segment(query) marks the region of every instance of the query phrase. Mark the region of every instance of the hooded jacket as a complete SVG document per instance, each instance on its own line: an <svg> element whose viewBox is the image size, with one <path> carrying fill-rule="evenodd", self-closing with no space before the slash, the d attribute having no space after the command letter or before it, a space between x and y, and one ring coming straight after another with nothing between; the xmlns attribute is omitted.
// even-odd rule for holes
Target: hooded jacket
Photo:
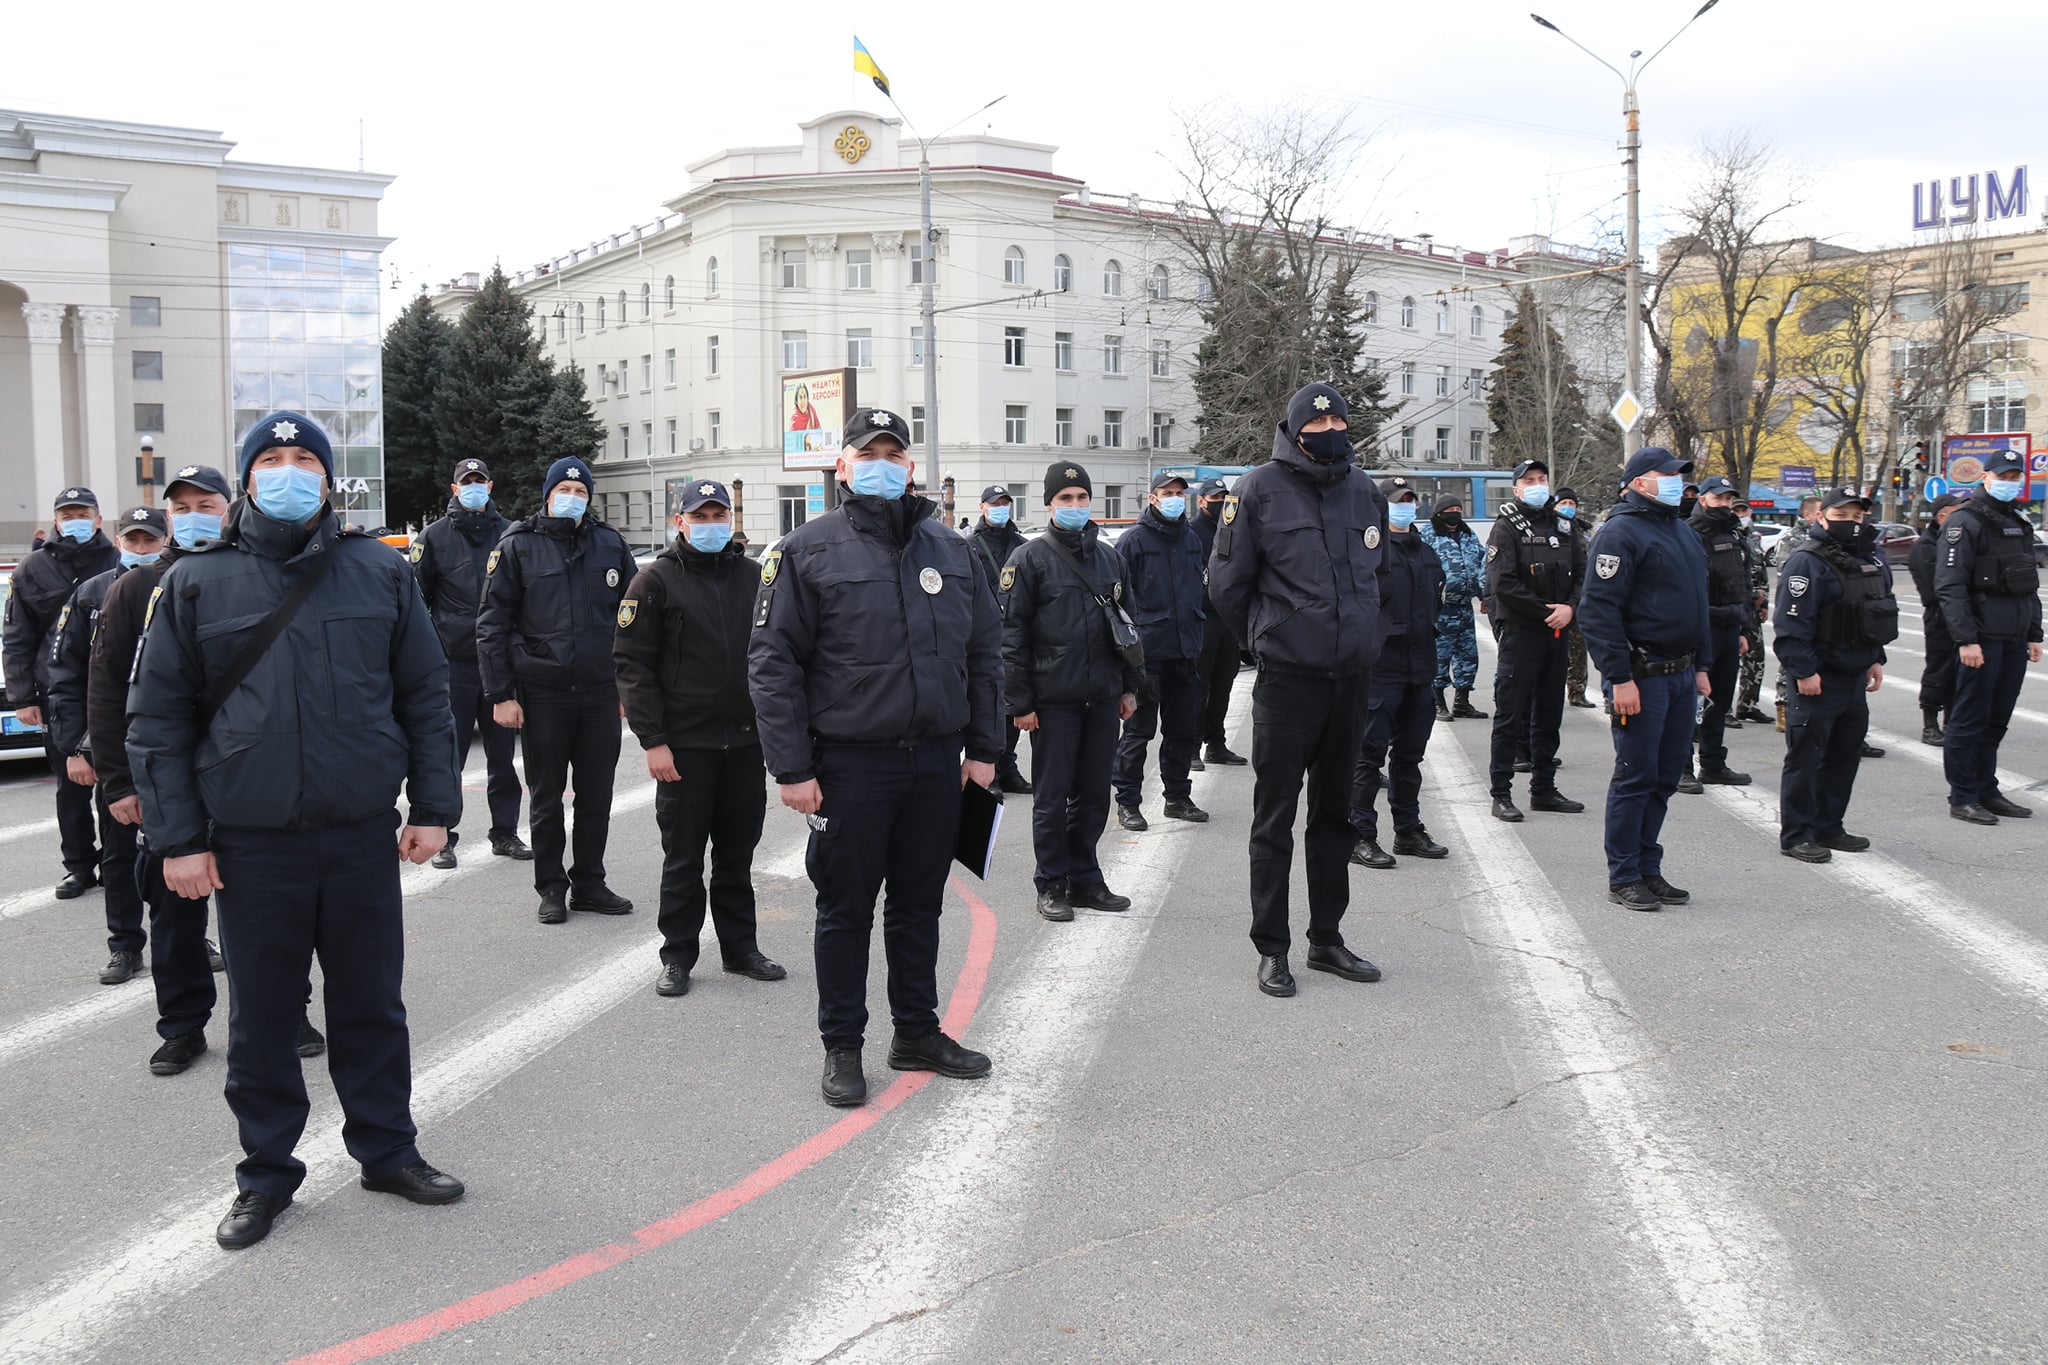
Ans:
<svg viewBox="0 0 2048 1365"><path fill-rule="evenodd" d="M1117 543L1113 552L1124 561L1126 586L1125 605L1140 635L1147 661L1193 660L1200 655L1205 614L1205 561L1201 538L1185 517L1170 521L1149 503L1135 524Z"/></svg>
<svg viewBox="0 0 2048 1365"><path fill-rule="evenodd" d="M557 694L616 690L616 674L612 644L619 604L638 569L620 533L586 515L575 521L539 514L513 524L486 558L485 587L476 625L477 656L485 697L494 704L534 690Z"/></svg>
<svg viewBox="0 0 2048 1365"><path fill-rule="evenodd" d="M1010 716L1030 715L1046 705L1101 703L1141 691L1143 672L1127 667L1116 650L1097 594L1128 603L1132 594L1119 553L1100 539L1100 527L1092 521L1077 532L1054 527L1016 552L1001 576L1006 703ZM1054 547L1056 543L1075 556L1090 578L1085 585Z"/></svg>
<svg viewBox="0 0 2048 1365"><path fill-rule="evenodd" d="M186 553L173 539L155 564L139 566L115 577L107 589L89 644L86 686L86 719L91 760L103 795L110 804L136 793L127 755L127 698L151 595L171 566Z"/></svg>
<svg viewBox="0 0 2048 1365"><path fill-rule="evenodd" d="M412 545L409 556L436 629L450 661L473 663L478 658L477 628L490 554L512 524L493 503L480 510L470 510L451 498L446 515L423 529Z"/></svg>
<svg viewBox="0 0 2048 1365"><path fill-rule="evenodd" d="M762 574L737 540L715 553L700 552L679 535L634 579L619 606L613 648L625 718L644 750L666 744L673 749L728 749L759 745L754 705L748 689L748 641Z"/></svg>
<svg viewBox="0 0 2048 1365"><path fill-rule="evenodd" d="M16 707L40 705L48 683L48 646L59 614L81 582L119 566L119 552L101 531L82 543L65 536L53 536L23 560L11 578L4 619L0 624L0 661L9 702Z"/></svg>
<svg viewBox="0 0 2048 1365"><path fill-rule="evenodd" d="M1379 568L1380 603L1386 638L1372 674L1374 686L1400 687L1431 684L1437 672L1436 621L1443 604L1445 577L1442 564L1414 529L1404 533L1389 532Z"/></svg>

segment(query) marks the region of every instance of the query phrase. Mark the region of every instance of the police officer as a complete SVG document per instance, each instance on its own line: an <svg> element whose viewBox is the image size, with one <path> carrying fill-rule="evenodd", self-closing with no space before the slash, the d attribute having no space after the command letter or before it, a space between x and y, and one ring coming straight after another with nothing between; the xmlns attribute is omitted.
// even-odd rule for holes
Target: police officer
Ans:
<svg viewBox="0 0 2048 1365"><path fill-rule="evenodd" d="M106 595L118 577L139 566L158 561L168 532L162 511L138 506L118 518L115 535L119 564L82 582L62 609L51 634L44 722L50 743L66 758L66 780L94 791L103 855L101 869L110 956L98 979L106 985L126 983L141 969L144 941L143 906L136 878L136 830L113 817L93 763L87 711L90 650Z"/></svg>
<svg viewBox="0 0 2048 1365"><path fill-rule="evenodd" d="M731 495L721 483L704 479L685 486L671 522L676 538L651 564L636 575L618 609L614 651L627 721L645 752L648 771L655 781L655 814L664 852L659 919L662 942L656 992L664 997L687 995L706 911L705 846L712 848L709 903L725 971L763 981L782 980L787 972L759 951L751 862L765 822L766 794L760 745L747 679L747 643L762 574L734 534Z"/></svg>
<svg viewBox="0 0 2048 1365"><path fill-rule="evenodd" d="M1971 498L1951 514L1944 528L1935 574L1936 591L1959 662L1943 749L1951 816L1975 824L1996 824L1999 817L2027 817L2033 811L2001 794L1997 782L1997 753L2022 687L2027 663L2041 659L2043 634L2039 574L2033 559L2034 528L2013 506L2025 493L2024 457L2004 450L1986 460L1984 478Z"/></svg>
<svg viewBox="0 0 2048 1365"><path fill-rule="evenodd" d="M1748 551L1734 517L1735 487L1730 479L1716 474L1700 482L1698 503L1687 522L1704 548L1708 567L1709 622L1714 636L1709 696L1697 728L1698 784L1748 785L1750 775L1729 768L1724 728L1733 711L1739 661L1747 647L1744 632L1754 613Z"/></svg>
<svg viewBox="0 0 2048 1365"><path fill-rule="evenodd" d="M1449 850L1430 838L1419 811L1420 769L1435 721L1432 683L1436 669L1435 619L1443 601L1444 575L1441 562L1413 530L1420 500L1407 479L1393 476L1378 485L1387 505L1388 535L1377 572L1379 603L1386 639L1370 673L1368 712L1353 783L1351 818L1357 838L1350 861L1375 870L1395 867L1395 859L1378 843L1376 800L1387 772L1395 853L1433 859L1446 857Z"/></svg>
<svg viewBox="0 0 2048 1365"><path fill-rule="evenodd" d="M1765 669L1766 652L1761 628L1768 618L1770 590L1769 567L1758 541L1750 504L1738 494L1734 507L1738 528L1749 560L1751 612L1745 622L1743 633L1745 645L1740 661L1736 700L1726 722L1727 728L1739 728L1746 723L1769 723L1772 719L1757 708Z"/></svg>
<svg viewBox="0 0 2048 1365"><path fill-rule="evenodd" d="M1938 747L1944 743L1943 726L1953 700L1958 656L1936 590L1935 571L1942 528L1965 499L1947 492L1928 503L1928 518L1909 554L1908 568L1921 603L1925 651L1918 701L1923 717L1922 743Z"/></svg>
<svg viewBox="0 0 2048 1365"><path fill-rule="evenodd" d="M1572 625L1583 580L1582 549L1567 520L1555 515L1547 464L1530 458L1515 465L1511 475L1515 500L1503 503L1487 545L1484 583L1499 634L1489 777L1494 818L1516 823L1526 818L1511 798L1517 743L1528 743L1531 763L1531 808L1539 812L1579 813L1585 805L1562 795L1554 784L1570 648L1562 633Z"/></svg>
<svg viewBox="0 0 2048 1365"><path fill-rule="evenodd" d="M1210 560L1228 489L1221 479L1208 479L1190 490L1199 512L1190 523L1201 544L1201 559L1205 567L1202 605L1204 613L1202 649L1197 661L1197 673L1202 685L1202 707L1200 729L1206 751L1191 762L1191 769L1200 770L1208 764L1243 767L1248 761L1228 747L1227 720L1235 682L1240 670L1240 646L1208 594L1206 567Z"/></svg>
<svg viewBox="0 0 2048 1365"><path fill-rule="evenodd" d="M1871 502L1852 488L1836 488L1823 495L1821 519L1789 550L1778 586L1774 648L1795 686L1788 700L1787 748L1780 793L1781 852L1809 864L1830 861L1833 851L1866 852L1871 840L1844 831L1843 818L1852 793L1868 723L1867 693L1877 692L1883 681L1884 645L1896 638L1898 613L1888 564L1877 549L1877 528L1867 523Z"/></svg>
<svg viewBox="0 0 2048 1365"><path fill-rule="evenodd" d="M224 536L183 556L155 587L130 699L129 751L146 833L170 892L194 900L216 892L232 999L226 1092L247 1155L237 1168L238 1196L215 1234L224 1249L260 1242L305 1175L293 1153L309 1110L296 1042L313 957L320 958L332 1047L330 1073L345 1116L344 1141L368 1188L435 1205L460 1198L464 1186L422 1160L410 1111L410 1044L400 987L404 946L399 861L424 862L440 847L462 801L443 654L405 561L374 539L343 531L327 501L334 466L328 436L308 416L281 410L258 421L244 440L239 458L244 492ZM395 807L403 784L412 806L403 828Z"/></svg>
<svg viewBox="0 0 2048 1365"><path fill-rule="evenodd" d="M1463 499L1448 492L1435 499L1429 523L1418 531L1424 541L1438 556L1447 576L1444 605L1435 624L1439 662L1433 686L1437 720L1489 717L1470 704L1469 693L1477 678L1478 650L1473 614L1474 600L1484 598L1484 548L1463 517ZM1446 704L1445 689L1455 689L1455 704Z"/></svg>
<svg viewBox="0 0 2048 1365"><path fill-rule="evenodd" d="M1386 524L1386 501L1354 459L1344 396L1328 384L1312 382L1293 395L1277 428L1271 458L1242 476L1225 505L1209 571L1212 600L1238 638L1247 642L1259 669L1253 700L1255 781L1250 849L1251 936L1260 958L1256 979L1263 993L1286 998L1297 990L1289 965L1289 887L1294 845L1293 827L1304 780L1308 788L1305 865L1309 912L1307 965L1354 981L1377 981L1380 970L1345 947L1340 924L1348 906L1351 790L1369 702L1367 679L1379 651L1380 627L1377 576Z"/></svg>
<svg viewBox="0 0 2048 1365"><path fill-rule="evenodd" d="M130 678L153 590L174 561L201 542L219 539L233 493L225 475L209 466L179 468L164 489L170 535L160 558L122 572L108 587L89 645L86 706L92 765L112 820L138 831L142 821L141 804L127 758L127 706ZM144 842L134 873L147 908L150 973L158 1007L157 1034L162 1041L147 1063L152 1075L179 1075L207 1050L203 1030L217 1001L213 975L225 969L222 959L206 935L208 900L187 900L169 893L162 879L162 858ZM298 1052L303 1058L324 1052L325 1038L301 1015Z"/></svg>
<svg viewBox="0 0 2048 1365"><path fill-rule="evenodd" d="M1664 879L1658 835L1690 750L1698 697L1708 692L1713 646L1707 615L1706 568L1697 537L1680 522L1679 511L1690 463L1659 447L1643 447L1628 460L1623 477L1625 492L1592 542L1593 564L1580 600L1580 618L1593 664L1600 670L1610 705L1616 762L1607 797L1605 838L1610 901L1635 911L1687 903L1690 894Z"/></svg>
<svg viewBox="0 0 2048 1365"><path fill-rule="evenodd" d="M484 694L499 725L521 731L530 799L539 923L563 924L569 910L618 915L631 912L633 903L606 886L604 860L620 744L621 711L612 645L619 605L637 568L619 532L589 515L592 476L586 462L567 456L552 463L544 478L540 511L512 525L486 559L483 603L477 617L477 649ZM573 860L566 871L563 796L573 768L576 799Z"/></svg>
<svg viewBox="0 0 2048 1365"><path fill-rule="evenodd" d="M832 1106L863 1105L868 1091L861 1058L867 1016L867 964L876 898L886 880L889 889L883 929L894 1032L888 1065L970 1079L989 1072L990 1058L961 1046L938 1029L936 970L940 913L967 781L989 786L1002 748L1002 621L980 552L932 518L933 503L907 491L913 469L903 418L885 409L859 409L847 419L836 473L846 495L838 508L797 528L765 559L748 671L765 757L784 804L806 816L811 828L806 865L817 892L815 951L825 1063L821 1090Z"/></svg>
<svg viewBox="0 0 2048 1365"><path fill-rule="evenodd" d="M1565 633L1569 648L1566 682L1567 702L1571 707L1589 709L1598 705L1585 695L1589 679L1588 657L1582 631L1575 620ZM1582 582L1590 530L1579 518L1580 500L1574 488L1565 485L1556 489L1553 507L1562 533L1569 534L1576 542Z"/></svg>
<svg viewBox="0 0 2048 1365"><path fill-rule="evenodd" d="M986 561L989 582L993 585L1011 556L1025 543L1025 537L1015 522L1013 500L1005 486L991 485L982 490L980 507L981 515L968 534ZM1016 754L1019 734L1013 717L1005 717L1006 738L1004 753L998 764L998 784L1003 793L1030 794L1035 789L1019 770Z"/></svg>
<svg viewBox="0 0 2048 1365"><path fill-rule="evenodd" d="M1047 471L1044 491L1051 524L1046 534L1017 552L999 579L1003 604L1005 699L1019 729L1032 733L1033 838L1038 911L1048 921L1071 921L1074 906L1117 912L1129 909L1130 900L1107 887L1097 859L1097 846L1107 820L1119 722L1132 716L1147 679L1136 647L1127 656L1112 633L1111 616L1130 595L1119 555L1100 539L1092 517L1092 481L1082 465L1058 460Z"/></svg>
<svg viewBox="0 0 2048 1365"><path fill-rule="evenodd" d="M1818 524L1821 514L1821 500L1816 494L1801 498L1796 519L1775 544L1770 557L1780 574L1794 546L1802 542L1809 527ZM1787 699L1794 686L1781 659L1775 686L1777 730L1786 731Z"/></svg>
<svg viewBox="0 0 2048 1365"><path fill-rule="evenodd" d="M1140 832L1148 826L1140 808L1147 747L1155 734L1161 734L1159 763L1164 795L1163 814L1170 819L1204 823L1210 817L1191 800L1190 765L1197 755L1202 696L1197 670L1204 634L1205 561L1202 544L1187 519L1188 485L1184 478L1163 470L1154 474L1146 508L1114 548L1124 564L1127 593L1124 603L1137 628L1144 651L1144 676L1135 711L1126 721L1116 755L1114 789L1120 825Z"/></svg>
<svg viewBox="0 0 2048 1365"><path fill-rule="evenodd" d="M445 515L426 526L412 544L410 557L450 665L450 697L456 725L458 763L466 765L473 739L481 734L487 763L486 795L490 818L489 845L493 855L524 861L534 855L518 834L521 785L514 763L515 733L494 720L493 707L485 700L479 667L476 626L491 552L511 525L495 505L490 471L482 460L464 459L455 466ZM433 859L433 866L444 870L456 867L459 832L451 827L447 846Z"/></svg>
<svg viewBox="0 0 2048 1365"><path fill-rule="evenodd" d="M61 490L55 499L54 534L27 556L13 573L0 632L0 663L8 695L22 724L44 727L45 755L57 782L55 801L65 875L55 889L57 899L74 899L99 883L100 851L95 845L93 796L89 788L67 780L67 758L52 740L41 711L48 683L49 648L58 617L80 582L118 566L118 552L102 531L98 500L91 489L75 485Z"/></svg>

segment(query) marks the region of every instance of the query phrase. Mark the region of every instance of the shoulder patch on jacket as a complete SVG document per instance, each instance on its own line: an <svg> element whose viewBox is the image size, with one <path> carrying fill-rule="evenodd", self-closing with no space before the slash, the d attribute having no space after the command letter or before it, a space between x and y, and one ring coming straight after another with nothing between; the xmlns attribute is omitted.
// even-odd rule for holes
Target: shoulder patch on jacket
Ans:
<svg viewBox="0 0 2048 1365"><path fill-rule="evenodd" d="M1235 521L1241 501L1237 495L1233 494L1226 497L1221 516L1222 524L1229 525Z"/></svg>
<svg viewBox="0 0 2048 1365"><path fill-rule="evenodd" d="M1946 539L1952 543L1959 542L1962 538L1963 532L1961 527L1956 527L1952 526L1945 529Z"/></svg>
<svg viewBox="0 0 2048 1365"><path fill-rule="evenodd" d="M782 550L770 550L765 557L762 566L762 583L764 587L771 586L775 581L780 569L780 563L782 556Z"/></svg>
<svg viewBox="0 0 2048 1365"><path fill-rule="evenodd" d="M1595 570L1598 576L1604 579L1612 579L1620 570L1620 556L1612 554L1601 554L1596 557Z"/></svg>
<svg viewBox="0 0 2048 1365"><path fill-rule="evenodd" d="M415 539L410 548L408 554L409 561L415 565L422 561L425 551L425 544L424 539Z"/></svg>
<svg viewBox="0 0 2048 1365"><path fill-rule="evenodd" d="M1497 557L1499 545L1489 544L1486 550L1486 558L1490 561Z"/></svg>
<svg viewBox="0 0 2048 1365"><path fill-rule="evenodd" d="M1810 588L1810 580L1803 576L1790 576L1786 582L1790 593L1795 596L1802 595Z"/></svg>
<svg viewBox="0 0 2048 1365"><path fill-rule="evenodd" d="M51 633L53 638L61 635L65 629L72 611L72 604L67 602L60 611L58 618Z"/></svg>
<svg viewBox="0 0 2048 1365"><path fill-rule="evenodd" d="M1012 590L1016 575L1016 570L1014 566L1007 565L1000 570L999 582L1001 590L1006 593Z"/></svg>
<svg viewBox="0 0 2048 1365"><path fill-rule="evenodd" d="M143 626L143 630L147 630L152 620L158 601L164 593L164 586L161 582L153 589L146 605Z"/></svg>
<svg viewBox="0 0 2048 1365"><path fill-rule="evenodd" d="M638 599L626 598L619 603L617 615L617 625L620 630L630 627L634 620L637 613Z"/></svg>
<svg viewBox="0 0 2048 1365"><path fill-rule="evenodd" d="M487 576L495 572L502 555L502 551L498 549L493 549L487 558L486 571Z"/></svg>

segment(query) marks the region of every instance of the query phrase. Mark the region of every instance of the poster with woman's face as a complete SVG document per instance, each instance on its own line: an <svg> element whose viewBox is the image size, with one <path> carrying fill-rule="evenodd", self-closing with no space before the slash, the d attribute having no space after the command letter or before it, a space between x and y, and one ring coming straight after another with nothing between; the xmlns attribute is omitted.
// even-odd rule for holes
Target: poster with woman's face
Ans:
<svg viewBox="0 0 2048 1365"><path fill-rule="evenodd" d="M785 470L830 468L843 444L841 434L845 418L852 404L851 382L848 371L836 370L784 376L781 421Z"/></svg>

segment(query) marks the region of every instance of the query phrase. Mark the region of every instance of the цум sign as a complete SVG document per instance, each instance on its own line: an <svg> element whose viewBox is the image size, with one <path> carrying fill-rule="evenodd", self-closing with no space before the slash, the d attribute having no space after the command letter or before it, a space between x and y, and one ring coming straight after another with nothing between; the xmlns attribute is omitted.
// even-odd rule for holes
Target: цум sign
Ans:
<svg viewBox="0 0 2048 1365"><path fill-rule="evenodd" d="M2029 209L2028 170L2024 165L2016 167L2007 179L1997 171L1931 180L1913 186L1913 226L1916 232L2027 217Z"/></svg>

